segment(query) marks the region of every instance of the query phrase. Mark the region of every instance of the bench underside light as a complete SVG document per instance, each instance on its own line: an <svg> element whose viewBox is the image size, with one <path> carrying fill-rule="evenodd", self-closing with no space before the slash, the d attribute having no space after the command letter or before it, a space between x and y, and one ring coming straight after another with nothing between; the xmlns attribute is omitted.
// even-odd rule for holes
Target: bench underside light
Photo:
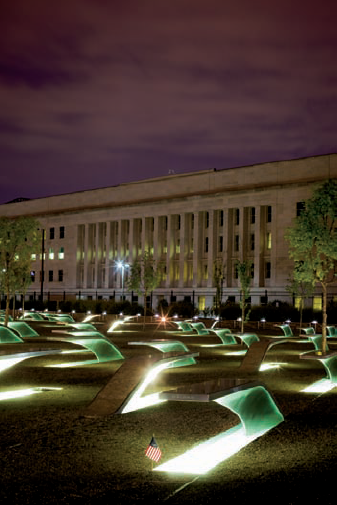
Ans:
<svg viewBox="0 0 337 505"><path fill-rule="evenodd" d="M337 353L331 353L331 355L320 355L316 352L310 352L304 353L300 357L303 359L314 359L320 362L324 367L327 373L326 377L318 381L303 389L302 392L311 393L323 393L329 391L337 386Z"/></svg>
<svg viewBox="0 0 337 505"><path fill-rule="evenodd" d="M228 394L214 400L220 405L228 408L239 416L242 423L198 445L185 453L158 466L153 470L175 473L198 474L205 474L220 463L236 453L257 438L261 436L282 422L284 418L275 403L269 392L262 386L257 386ZM166 397L165 392L161 396Z"/></svg>

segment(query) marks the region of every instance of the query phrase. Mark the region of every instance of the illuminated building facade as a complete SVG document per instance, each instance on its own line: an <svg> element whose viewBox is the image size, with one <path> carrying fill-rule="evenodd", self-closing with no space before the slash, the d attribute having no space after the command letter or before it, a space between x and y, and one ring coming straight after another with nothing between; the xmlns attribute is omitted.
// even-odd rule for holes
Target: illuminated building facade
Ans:
<svg viewBox="0 0 337 505"><path fill-rule="evenodd" d="M331 154L300 159L274 162L221 170L213 169L184 174L175 174L116 186L0 205L0 216L35 216L45 231L43 245L45 253L43 263L41 257L42 245L32 262L33 283L26 296L59 299L66 297L84 298L121 299L123 293L127 300L138 298L127 290L128 266L146 250L152 254L161 272L161 282L152 294L151 303L154 309L162 298L168 301L190 300L201 309L213 306L216 289L213 272L216 264L223 269L222 300L239 300L238 281L235 266L236 260L252 260L251 303L258 304L276 300L290 301L286 288L292 264L288 256L288 245L284 238L285 231L302 207L305 200L311 197L313 189L329 178L337 178L337 154ZM118 268L118 262L123 262L124 268Z"/></svg>

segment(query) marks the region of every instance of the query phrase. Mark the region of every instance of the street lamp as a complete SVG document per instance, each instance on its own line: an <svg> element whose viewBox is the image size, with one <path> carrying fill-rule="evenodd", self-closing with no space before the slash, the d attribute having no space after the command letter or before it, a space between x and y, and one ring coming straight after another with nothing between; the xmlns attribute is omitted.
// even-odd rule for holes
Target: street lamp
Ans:
<svg viewBox="0 0 337 505"><path fill-rule="evenodd" d="M129 268L130 265L122 261L118 261L117 264L117 268L121 270L122 288L122 299L124 302L124 272L125 268Z"/></svg>

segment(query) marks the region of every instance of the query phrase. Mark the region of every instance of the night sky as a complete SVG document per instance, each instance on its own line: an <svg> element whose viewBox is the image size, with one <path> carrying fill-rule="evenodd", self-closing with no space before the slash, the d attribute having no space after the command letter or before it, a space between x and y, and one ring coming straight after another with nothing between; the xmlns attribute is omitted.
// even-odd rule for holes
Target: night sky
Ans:
<svg viewBox="0 0 337 505"><path fill-rule="evenodd" d="M131 181L214 168L218 169L337 152L337 0L286 0L282 1L256 0L0 0L0 204L18 197L34 198L115 185Z"/></svg>

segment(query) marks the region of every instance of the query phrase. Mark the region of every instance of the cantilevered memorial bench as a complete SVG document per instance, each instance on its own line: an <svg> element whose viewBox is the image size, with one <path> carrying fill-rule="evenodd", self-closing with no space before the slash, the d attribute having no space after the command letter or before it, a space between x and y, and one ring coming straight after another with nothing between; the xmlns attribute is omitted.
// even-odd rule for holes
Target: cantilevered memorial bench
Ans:
<svg viewBox="0 0 337 505"><path fill-rule="evenodd" d="M32 328L29 324L23 321L11 321L9 322L8 323L8 327L18 333L21 338L23 338L40 337L39 333Z"/></svg>
<svg viewBox="0 0 337 505"><path fill-rule="evenodd" d="M283 422L284 418L271 394L263 383L239 378L233 379L224 379L220 378L186 386L160 393L160 398L169 401L196 402L208 402L213 401L230 410L239 417L240 421L238 425L214 436L210 439L198 444L183 454L159 465L155 470L176 473L189 473L202 474L208 471L222 461L237 452L246 445ZM210 417L208 422L212 422Z"/></svg>
<svg viewBox="0 0 337 505"><path fill-rule="evenodd" d="M11 343L22 343L23 339L14 331L7 327L2 325L0 325L0 344Z"/></svg>
<svg viewBox="0 0 337 505"><path fill-rule="evenodd" d="M1 372L11 367L24 360L31 358L50 355L55 354L61 354L63 351L60 349L40 349L25 347L25 351L22 351L22 347L20 345L20 350L17 352L12 352L9 354L5 351L0 351L0 372Z"/></svg>
<svg viewBox="0 0 337 505"><path fill-rule="evenodd" d="M196 331L198 335L208 335L212 333L208 329L203 322L192 322L191 324L192 328Z"/></svg>
<svg viewBox="0 0 337 505"><path fill-rule="evenodd" d="M262 382L250 381L244 378L218 378L177 388L159 393L159 398L163 400L177 401L204 402L214 401L222 406L226 407L238 415L247 435L251 435L255 433L268 430L283 421L283 416L276 405L274 400L271 394Z"/></svg>
<svg viewBox="0 0 337 505"><path fill-rule="evenodd" d="M187 346L182 342L177 340L163 339L152 339L154 340L142 341L138 341L128 342L128 345L133 346L133 345L140 346L146 346L157 349L163 353L163 357L165 357L167 353L171 353L176 351L185 352L190 352ZM173 362L171 366L186 366L196 364L195 358L192 356L188 356L185 360L181 360Z"/></svg>
<svg viewBox="0 0 337 505"><path fill-rule="evenodd" d="M159 399L159 393L144 394L147 387L155 380L159 373L166 369L176 366L180 363L182 366L187 358L196 358L200 353L173 352L170 356L163 358L143 356L126 359L110 380L99 392L91 403L86 409L84 415L90 417L108 416L114 414L124 414L163 402L163 400Z"/></svg>
<svg viewBox="0 0 337 505"><path fill-rule="evenodd" d="M178 330L184 332L188 332L193 333L193 328L190 322L184 321L174 321L174 323L178 326Z"/></svg>
<svg viewBox="0 0 337 505"><path fill-rule="evenodd" d="M51 341L58 341L78 345L90 351L95 354L96 358L95 360L89 360L79 363L74 363L74 365L82 365L93 364L124 359L123 355L117 347L112 343L102 334L98 332L84 331L78 331L67 331L63 332L59 331L55 331L54 336L50 337L45 337L46 340ZM67 365L71 366L72 364Z"/></svg>
<svg viewBox="0 0 337 505"><path fill-rule="evenodd" d="M326 378L337 385L337 351L328 350L324 353L320 351L315 350L313 351L304 352L300 355L300 359L306 359L319 361L323 365L326 372L327 373Z"/></svg>
<svg viewBox="0 0 337 505"><path fill-rule="evenodd" d="M288 343L290 339L281 337L272 337L270 338L264 338L257 341L252 342L249 346L247 351L239 367L240 372L250 373L254 373L258 372L265 357L269 349L278 344Z"/></svg>

